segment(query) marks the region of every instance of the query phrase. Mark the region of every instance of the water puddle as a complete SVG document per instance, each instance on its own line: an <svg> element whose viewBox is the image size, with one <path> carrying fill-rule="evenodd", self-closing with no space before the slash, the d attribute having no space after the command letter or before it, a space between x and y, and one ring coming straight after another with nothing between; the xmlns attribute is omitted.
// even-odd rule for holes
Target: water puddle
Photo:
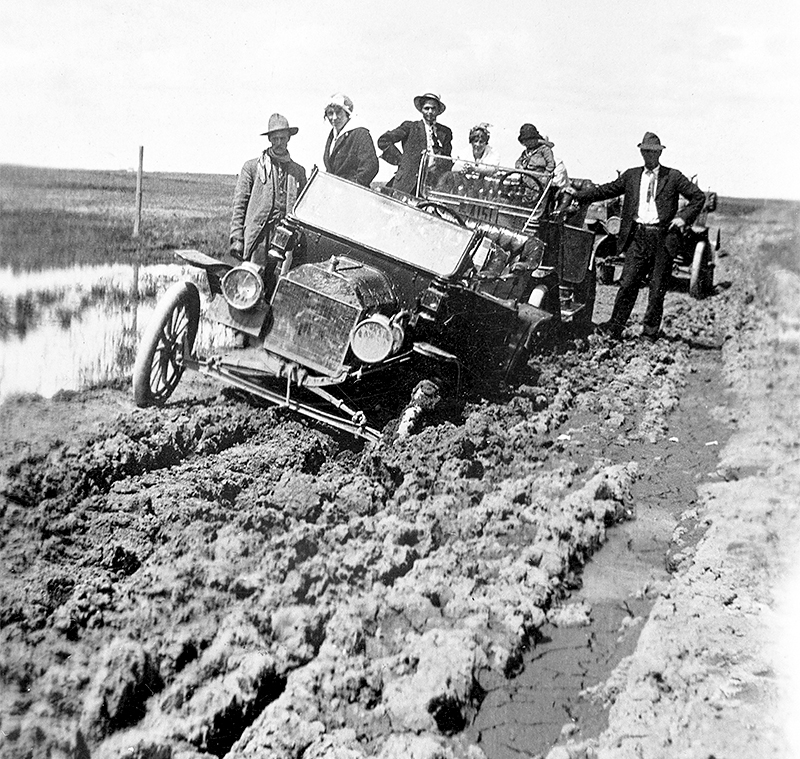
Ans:
<svg viewBox="0 0 800 759"><path fill-rule="evenodd" d="M179 265L159 265L143 267L117 264L19 273L0 269L0 402L12 394L33 393L49 397L61 390L77 390L100 383L130 377L140 336L161 294L176 281L187 278L198 284L203 304L207 297L205 275L199 270ZM197 345L205 350L228 343L233 337L226 329L201 320Z"/></svg>

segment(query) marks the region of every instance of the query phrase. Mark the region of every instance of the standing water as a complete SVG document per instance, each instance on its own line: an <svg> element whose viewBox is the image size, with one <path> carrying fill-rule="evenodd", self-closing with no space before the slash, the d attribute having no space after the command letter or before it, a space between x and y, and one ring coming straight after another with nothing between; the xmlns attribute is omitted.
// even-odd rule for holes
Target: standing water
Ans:
<svg viewBox="0 0 800 759"><path fill-rule="evenodd" d="M144 267L116 264L16 273L8 269L0 270L0 402L13 394L34 393L48 398L61 390L77 390L100 383L130 377L140 336L160 297L176 280L189 279L198 284L203 303L207 296L204 272L180 265L157 265ZM224 343L231 335L201 320L196 345L202 350Z"/></svg>

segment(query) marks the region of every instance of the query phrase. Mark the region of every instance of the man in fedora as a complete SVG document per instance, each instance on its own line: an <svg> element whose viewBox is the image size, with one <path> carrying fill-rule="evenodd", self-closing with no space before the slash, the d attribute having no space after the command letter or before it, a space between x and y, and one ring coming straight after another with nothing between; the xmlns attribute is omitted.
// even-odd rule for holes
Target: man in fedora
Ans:
<svg viewBox="0 0 800 759"><path fill-rule="evenodd" d="M664 299L671 275L673 260L679 244L679 235L684 227L691 224L701 211L705 201L705 194L678 170L661 165L659 159L664 147L655 133L646 132L638 146L645 166L627 169L613 182L577 191L577 201L595 201L624 196L618 245L625 258L619 287L610 321L598 326L599 330L619 340L634 307L640 286L650 274L648 303L643 322L642 337L653 342L658 339L663 312ZM678 214L679 196L683 196L689 202Z"/></svg>
<svg viewBox="0 0 800 759"><path fill-rule="evenodd" d="M265 265L270 234L275 222L291 210L298 194L306 182L306 170L291 159L287 147L290 137L298 132L298 127L290 127L287 118L275 112L269 119L267 131L261 135L267 137L271 145L259 157L246 161L241 170L235 189L230 234L230 254L237 258Z"/></svg>
<svg viewBox="0 0 800 759"><path fill-rule="evenodd" d="M389 163L398 166L397 172L387 185L410 194L416 194L421 159L424 151L429 150L436 155L450 156L452 148L452 131L446 126L437 122L437 118L446 108L440 97L432 93L425 93L414 98L414 105L422 115L422 119L417 121L404 121L400 126L381 135L377 141L378 148L384 152L380 156ZM439 176L450 169L453 162L429 158L428 171L435 177ZM399 141L403 147L402 152L395 146Z"/></svg>

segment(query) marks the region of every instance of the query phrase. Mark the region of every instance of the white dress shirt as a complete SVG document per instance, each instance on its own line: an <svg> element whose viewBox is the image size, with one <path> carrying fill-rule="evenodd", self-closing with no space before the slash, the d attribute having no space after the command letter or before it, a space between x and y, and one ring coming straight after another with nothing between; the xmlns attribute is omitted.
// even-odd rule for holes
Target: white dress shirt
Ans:
<svg viewBox="0 0 800 759"><path fill-rule="evenodd" d="M435 143L433 130L436 127L423 119L423 123L425 128L426 133L427 149L429 151L428 166L430 169L434 168L436 164L436 160L434 157L434 145Z"/></svg>
<svg viewBox="0 0 800 759"><path fill-rule="evenodd" d="M658 212L656 207L655 198L658 179L659 166L656 166L652 171L645 168L642 173L639 196L639 200L638 211L636 221L643 224L655 224L659 222ZM648 189L652 190L648 194Z"/></svg>

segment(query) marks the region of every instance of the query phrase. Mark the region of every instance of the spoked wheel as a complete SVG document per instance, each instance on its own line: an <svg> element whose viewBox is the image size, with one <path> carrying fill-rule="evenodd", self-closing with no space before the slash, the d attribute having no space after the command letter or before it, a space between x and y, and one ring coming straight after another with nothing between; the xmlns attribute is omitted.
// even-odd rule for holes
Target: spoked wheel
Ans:
<svg viewBox="0 0 800 759"><path fill-rule="evenodd" d="M464 219L457 212L445 205L434 201L424 201L416 205L418 209L423 210L437 217L450 222L455 223L462 227L467 227Z"/></svg>
<svg viewBox="0 0 800 759"><path fill-rule="evenodd" d="M713 277L713 270L711 267L711 253L710 248L707 242L703 240L697 243L694 252L690 272L689 293L692 298L699 299L704 297L711 292L713 285L710 281Z"/></svg>
<svg viewBox="0 0 800 759"><path fill-rule="evenodd" d="M134 402L140 407L164 404L174 391L184 371L184 349L191 350L198 331L200 308L200 300L197 287L189 282L179 282L172 286L161 299L144 333L137 353L133 371Z"/></svg>

